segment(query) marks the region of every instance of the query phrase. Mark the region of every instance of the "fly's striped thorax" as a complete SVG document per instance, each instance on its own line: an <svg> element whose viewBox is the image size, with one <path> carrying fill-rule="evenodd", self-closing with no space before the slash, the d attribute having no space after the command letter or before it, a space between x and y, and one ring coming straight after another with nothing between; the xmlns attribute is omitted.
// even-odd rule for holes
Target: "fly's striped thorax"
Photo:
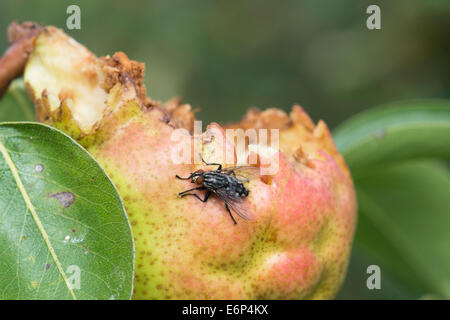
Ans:
<svg viewBox="0 0 450 320"><path fill-rule="evenodd" d="M216 172L207 172L203 174L203 184L206 188L214 190L220 188L226 187L232 182L229 180L233 179L231 177L222 173Z"/></svg>

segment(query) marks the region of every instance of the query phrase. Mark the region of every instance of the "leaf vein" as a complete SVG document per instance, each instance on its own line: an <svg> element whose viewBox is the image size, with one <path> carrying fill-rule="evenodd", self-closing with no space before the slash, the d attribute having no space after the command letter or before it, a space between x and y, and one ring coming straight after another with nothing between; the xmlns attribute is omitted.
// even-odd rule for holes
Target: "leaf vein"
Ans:
<svg viewBox="0 0 450 320"><path fill-rule="evenodd" d="M30 212L50 252L61 275L65 282L68 289L74 300L76 300L76 296L70 286L69 282L60 262L49 239L49 237L45 229L40 220L38 215L24 186L17 169L15 165L4 144L0 141L0 152L9 167L12 174L16 182L17 186L21 193L24 201Z"/></svg>

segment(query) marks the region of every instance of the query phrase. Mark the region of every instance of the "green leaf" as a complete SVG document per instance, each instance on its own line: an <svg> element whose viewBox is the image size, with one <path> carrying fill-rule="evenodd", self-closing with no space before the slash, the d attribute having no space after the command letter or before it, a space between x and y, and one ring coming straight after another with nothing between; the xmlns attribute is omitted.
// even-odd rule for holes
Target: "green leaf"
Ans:
<svg viewBox="0 0 450 320"><path fill-rule="evenodd" d="M339 297L392 298L417 298L430 296L450 298L450 177L448 165L450 158L450 102L441 100L418 101L392 104L376 108L353 117L336 129L333 135L337 146L350 168L353 175L358 202L359 212L355 244L354 260L350 265L350 273ZM365 285L365 281L369 276L364 272L369 264L379 265L382 273L382 292L369 291ZM365 263L357 267L355 263Z"/></svg>
<svg viewBox="0 0 450 320"><path fill-rule="evenodd" d="M15 79L10 85L8 89L0 100L0 122L11 121L34 121L35 119L34 105L27 96L24 88L24 84L22 79Z"/></svg>
<svg viewBox="0 0 450 320"><path fill-rule="evenodd" d="M35 123L2 123L0 127L0 299L130 299L132 292L134 269L134 248L131 231L121 200L113 184L98 163L80 146L69 137L53 128Z"/></svg>
<svg viewBox="0 0 450 320"><path fill-rule="evenodd" d="M337 147L345 159L354 176L372 166L399 161L432 157L450 160L450 101L430 100L399 103L379 107L360 114L346 121L332 133Z"/></svg>
<svg viewBox="0 0 450 320"><path fill-rule="evenodd" d="M384 267L382 261L368 252L357 243L356 243L353 249L345 281L336 299L354 300L352 299L377 300L408 299L413 299L417 298L418 294L404 286ZM374 264L381 265L381 290L368 290L367 285L367 279L372 274L367 273L367 267Z"/></svg>
<svg viewBox="0 0 450 320"><path fill-rule="evenodd" d="M450 300L450 196L450 176L447 164L431 161L414 161L388 166L367 172L365 176L358 178L355 182L359 207L359 221L356 237L356 244L374 257L373 264L379 264L381 269L395 276L398 281L409 288L409 292L417 297L427 294L436 294Z"/></svg>

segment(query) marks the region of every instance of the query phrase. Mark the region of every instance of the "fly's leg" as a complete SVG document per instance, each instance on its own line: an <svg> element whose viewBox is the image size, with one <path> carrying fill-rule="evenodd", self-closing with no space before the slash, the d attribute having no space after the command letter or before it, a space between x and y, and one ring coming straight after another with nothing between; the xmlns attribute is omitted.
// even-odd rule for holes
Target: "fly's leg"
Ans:
<svg viewBox="0 0 450 320"><path fill-rule="evenodd" d="M221 171L222 167L222 165L217 163L207 163L203 158L201 154L200 154L202 162L206 164L207 165L217 165L218 167L217 171Z"/></svg>
<svg viewBox="0 0 450 320"><path fill-rule="evenodd" d="M177 175L176 174L176 178L180 179L181 180L189 180L193 178L196 174L197 173L192 173L189 177L183 178Z"/></svg>
<svg viewBox="0 0 450 320"><path fill-rule="evenodd" d="M199 188L190 189L178 194L180 197L181 198L185 197L186 196L193 196L197 198L199 200L203 202L206 202L208 199L211 193L212 192L208 190L206 194L205 195L204 199L201 199L197 194L193 193L184 193L187 192L195 190L203 190L207 188L201 187L197 187Z"/></svg>
<svg viewBox="0 0 450 320"><path fill-rule="evenodd" d="M187 192L197 190L205 190L206 188L202 186L201 187L197 187L187 190L186 190L177 194L180 196L181 196Z"/></svg>
<svg viewBox="0 0 450 320"><path fill-rule="evenodd" d="M227 204L225 202L225 206L234 224L236 225L237 223L232 214Z"/></svg>

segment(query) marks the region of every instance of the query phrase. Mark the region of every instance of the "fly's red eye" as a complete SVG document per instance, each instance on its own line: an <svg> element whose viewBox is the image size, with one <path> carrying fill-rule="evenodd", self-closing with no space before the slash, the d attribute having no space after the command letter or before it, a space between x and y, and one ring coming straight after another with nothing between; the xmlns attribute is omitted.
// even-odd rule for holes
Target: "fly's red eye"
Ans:
<svg viewBox="0 0 450 320"><path fill-rule="evenodd" d="M195 180L195 182L196 184L201 185L203 181L203 177L202 176L198 176Z"/></svg>

